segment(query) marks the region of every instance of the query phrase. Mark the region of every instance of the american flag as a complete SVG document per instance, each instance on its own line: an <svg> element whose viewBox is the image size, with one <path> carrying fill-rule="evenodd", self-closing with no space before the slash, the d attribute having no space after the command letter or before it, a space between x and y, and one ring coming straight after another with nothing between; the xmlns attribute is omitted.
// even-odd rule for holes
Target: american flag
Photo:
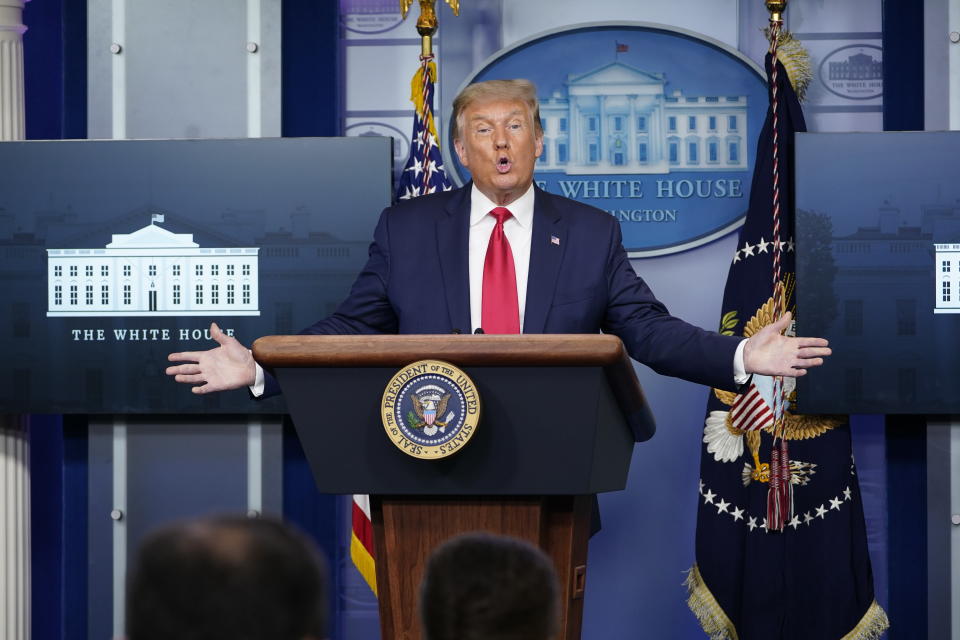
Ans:
<svg viewBox="0 0 960 640"><path fill-rule="evenodd" d="M435 123L433 111L434 85L436 77L436 65L432 56L421 56L421 65L413 77L411 84L411 100L415 106L409 158L400 176L397 191L397 199L407 199L439 191L452 190L452 185L445 173Z"/></svg>
<svg viewBox="0 0 960 640"><path fill-rule="evenodd" d="M411 81L411 100L415 106L409 158L399 180L397 199L407 199L431 193L453 189L444 171L433 113L434 84L436 77L436 65L432 56L420 56L421 64ZM354 495L351 512L352 531L351 540L351 559L373 592L377 594L374 547L369 496L365 495Z"/></svg>

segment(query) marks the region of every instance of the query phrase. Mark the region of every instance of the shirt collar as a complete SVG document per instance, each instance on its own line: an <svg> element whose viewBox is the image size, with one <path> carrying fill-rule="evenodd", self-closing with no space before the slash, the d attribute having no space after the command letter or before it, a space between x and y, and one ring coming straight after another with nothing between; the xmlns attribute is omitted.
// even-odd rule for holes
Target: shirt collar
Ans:
<svg viewBox="0 0 960 640"><path fill-rule="evenodd" d="M507 206L513 217L524 228L528 227L532 222L535 197L534 186L532 182L527 191L513 202ZM470 226L477 224L494 209L498 206L487 198L474 183L471 190Z"/></svg>

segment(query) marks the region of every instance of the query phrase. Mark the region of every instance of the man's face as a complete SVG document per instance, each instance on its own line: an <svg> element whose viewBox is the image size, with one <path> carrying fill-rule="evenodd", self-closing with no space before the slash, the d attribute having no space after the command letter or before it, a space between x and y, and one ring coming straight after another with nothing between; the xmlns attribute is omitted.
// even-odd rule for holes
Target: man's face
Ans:
<svg viewBox="0 0 960 640"><path fill-rule="evenodd" d="M524 101L495 100L471 104L463 110L460 137L454 144L460 161L471 173L472 179L480 191L497 205L506 205L525 193L532 182L535 162L542 152L542 136L536 134L532 117Z"/></svg>

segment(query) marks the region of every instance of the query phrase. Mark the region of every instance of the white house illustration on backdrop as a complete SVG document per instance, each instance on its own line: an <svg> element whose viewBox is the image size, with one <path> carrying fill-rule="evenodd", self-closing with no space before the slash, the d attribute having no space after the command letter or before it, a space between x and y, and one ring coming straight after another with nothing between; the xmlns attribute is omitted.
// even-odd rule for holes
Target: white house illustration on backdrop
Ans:
<svg viewBox="0 0 960 640"><path fill-rule="evenodd" d="M935 255L935 270L936 276L935 289L935 304L934 313L960 313L960 243L934 243Z"/></svg>
<svg viewBox="0 0 960 640"><path fill-rule="evenodd" d="M48 249L48 317L145 316L259 316L258 275L259 248L202 248L193 241L193 235L173 233L155 224L164 222L163 214L152 214L150 225L128 234L113 234L111 242L101 249Z"/></svg>
<svg viewBox="0 0 960 640"><path fill-rule="evenodd" d="M615 62L586 73L569 75L565 84L566 96L559 91L539 102L544 132L544 150L536 169L543 172L556 171L571 174L664 173L676 170L745 170L747 166L747 96L685 96L679 89L665 96L666 74L646 72L621 62Z"/></svg>

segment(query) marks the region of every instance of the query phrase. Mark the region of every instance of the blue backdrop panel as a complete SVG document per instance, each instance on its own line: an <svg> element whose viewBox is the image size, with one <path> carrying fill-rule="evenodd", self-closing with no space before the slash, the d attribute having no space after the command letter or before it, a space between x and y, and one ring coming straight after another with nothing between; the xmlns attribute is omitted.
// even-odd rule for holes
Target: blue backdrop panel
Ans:
<svg viewBox="0 0 960 640"><path fill-rule="evenodd" d="M264 334L293 332L329 313L344 296L365 261L377 214L390 202L390 144L383 138L44 142L11 142L0 147L0 243L7 246L0 258L0 273L14 328L0 343L18 365L1 376L0 404L9 412L139 413L281 411L279 400L250 405L242 392L197 397L166 379L163 370L169 352L205 349L213 345L203 331L214 321L246 343Z"/></svg>

